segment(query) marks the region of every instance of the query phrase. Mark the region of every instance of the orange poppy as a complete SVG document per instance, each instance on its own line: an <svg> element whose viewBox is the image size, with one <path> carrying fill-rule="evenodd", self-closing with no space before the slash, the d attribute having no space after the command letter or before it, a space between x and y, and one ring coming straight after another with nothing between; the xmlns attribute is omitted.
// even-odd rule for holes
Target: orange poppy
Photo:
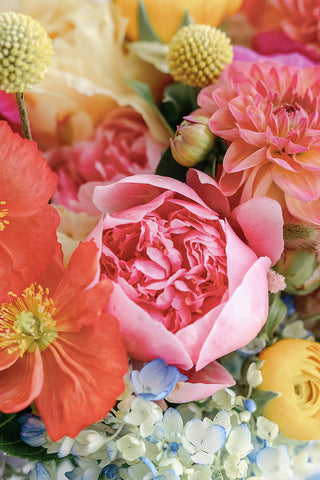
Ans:
<svg viewBox="0 0 320 480"><path fill-rule="evenodd" d="M126 352L119 333L117 320L112 316L102 311L112 290L112 282L106 279L91 287L96 275L98 266L97 246L92 242L80 244L75 251L66 270L62 267L62 254L57 255L38 283L33 283L19 296L11 293L11 299L0 307L0 411L7 413L17 412L27 407L34 401L51 439L56 441L65 435L74 437L84 428L104 417L114 405L116 399L124 389L123 376L127 369L127 359Z"/></svg>

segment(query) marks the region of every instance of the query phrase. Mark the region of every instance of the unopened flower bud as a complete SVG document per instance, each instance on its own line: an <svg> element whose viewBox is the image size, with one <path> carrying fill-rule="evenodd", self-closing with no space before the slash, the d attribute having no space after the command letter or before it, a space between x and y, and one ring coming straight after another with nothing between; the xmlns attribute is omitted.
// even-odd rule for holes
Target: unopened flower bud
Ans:
<svg viewBox="0 0 320 480"><path fill-rule="evenodd" d="M314 225L299 223L296 224L290 223L284 225L284 230L283 228L285 246L290 249L303 250L313 250L319 248L320 240L320 231L318 226Z"/></svg>
<svg viewBox="0 0 320 480"><path fill-rule="evenodd" d="M286 292L295 295L306 295L312 292L320 286L320 266L315 253L307 251L299 250L285 249L280 259L275 267L276 271L285 277L286 285Z"/></svg>
<svg viewBox="0 0 320 480"><path fill-rule="evenodd" d="M177 128L174 140L170 139L171 147L171 151L174 158L178 163L186 167L191 167L204 160L207 155L213 148L215 138L208 126L209 118L201 115L195 116L189 115Z"/></svg>

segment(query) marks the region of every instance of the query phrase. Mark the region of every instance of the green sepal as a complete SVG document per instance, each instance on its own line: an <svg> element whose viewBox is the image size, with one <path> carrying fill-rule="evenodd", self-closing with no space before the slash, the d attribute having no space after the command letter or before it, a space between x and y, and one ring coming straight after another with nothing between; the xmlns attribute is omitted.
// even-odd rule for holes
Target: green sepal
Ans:
<svg viewBox="0 0 320 480"><path fill-rule="evenodd" d="M166 120L155 103L152 92L148 84L135 80L126 80L126 84L130 87L142 98L151 106L154 112L165 127L171 136L175 135L171 127Z"/></svg>
<svg viewBox="0 0 320 480"><path fill-rule="evenodd" d="M195 89L179 82L172 83L165 88L162 102L159 107L162 114L171 127L175 130L177 125L179 125L182 121L184 116L188 115L191 112L198 108L197 103L197 93Z"/></svg>
<svg viewBox="0 0 320 480"><path fill-rule="evenodd" d="M251 395L251 399L256 403L257 408L255 412L255 416L257 417L264 414L264 411L267 404L272 400L276 398L280 395L278 392L272 391L266 391L254 389Z"/></svg>
<svg viewBox="0 0 320 480"><path fill-rule="evenodd" d="M185 9L180 23L178 29L178 30L184 27L185 26L193 25L194 23L194 22L189 13L189 10L187 9Z"/></svg>
<svg viewBox="0 0 320 480"><path fill-rule="evenodd" d="M171 149L170 147L163 153L157 168L155 174L169 177L185 182L186 180L186 175L188 168L181 165L176 162L171 153Z"/></svg>
<svg viewBox="0 0 320 480"><path fill-rule="evenodd" d="M163 43L153 28L149 18L144 4L142 0L138 0L138 28L139 40L144 41L155 41Z"/></svg>
<svg viewBox="0 0 320 480"><path fill-rule="evenodd" d="M279 295L274 295L271 303L269 307L268 315L267 320L264 326L263 330L267 335L267 337L271 340L277 327L284 319L287 313L287 309L284 303L280 298Z"/></svg>
<svg viewBox="0 0 320 480"><path fill-rule="evenodd" d="M42 446L34 447L30 446L23 441L20 436L21 426L18 422L18 414L5 414L0 412L0 450L8 454L8 455L27 459L32 461L49 462L53 460L57 463L63 460L59 459L56 454L48 454L46 450Z"/></svg>

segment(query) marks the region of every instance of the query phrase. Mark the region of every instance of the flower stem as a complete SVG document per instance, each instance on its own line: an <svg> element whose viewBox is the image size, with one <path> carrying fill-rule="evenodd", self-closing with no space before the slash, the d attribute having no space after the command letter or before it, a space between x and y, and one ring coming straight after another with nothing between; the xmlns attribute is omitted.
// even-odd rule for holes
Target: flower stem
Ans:
<svg viewBox="0 0 320 480"><path fill-rule="evenodd" d="M16 95L16 99L18 107L20 117L22 128L24 138L28 138L26 139L32 140L31 131L26 108L24 98L24 94L19 92L18 92L14 95Z"/></svg>

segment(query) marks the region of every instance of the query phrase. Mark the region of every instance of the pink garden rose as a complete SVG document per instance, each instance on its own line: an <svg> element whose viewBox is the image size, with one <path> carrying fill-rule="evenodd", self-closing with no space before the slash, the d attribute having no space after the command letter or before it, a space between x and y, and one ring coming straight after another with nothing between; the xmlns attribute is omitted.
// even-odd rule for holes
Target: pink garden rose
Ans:
<svg viewBox="0 0 320 480"><path fill-rule="evenodd" d="M242 203L253 197L268 196L280 202L286 222L296 218L320 225L320 126L319 105L320 85L319 81L320 67L297 68L272 62L235 62L227 68L217 84L204 89L199 93L198 101L201 107L211 111L212 115L209 124L211 131L226 140L229 146L223 161L223 170L220 180L220 185L225 194L229 196L236 195L237 201Z"/></svg>
<svg viewBox="0 0 320 480"><path fill-rule="evenodd" d="M92 193L96 185L114 182L123 177L139 173L154 173L162 152L165 146L153 138L141 115L128 107L116 109L97 130L94 137L91 141L82 141L70 146L56 148L47 152L46 156L51 169L58 174L58 183L57 192L54 198L55 204L61 204L74 211L83 211L90 215L97 215L97 209L91 202Z"/></svg>
<svg viewBox="0 0 320 480"><path fill-rule="evenodd" d="M283 248L281 209L277 202L266 198L253 199L230 212L229 203L212 178L197 170L189 170L187 185L171 178L149 175L138 175L125 178L114 184L95 187L94 200L99 209L107 214L91 235L101 249L101 278L109 277L115 285L106 309L119 320L121 332L129 355L136 360L149 361L159 357L169 364L174 365L189 377L189 382L179 385L179 389L169 397L173 401L184 401L204 398L234 383L229 373L214 360L245 345L253 339L266 321L268 310L268 296L267 273L271 265L277 261Z"/></svg>

